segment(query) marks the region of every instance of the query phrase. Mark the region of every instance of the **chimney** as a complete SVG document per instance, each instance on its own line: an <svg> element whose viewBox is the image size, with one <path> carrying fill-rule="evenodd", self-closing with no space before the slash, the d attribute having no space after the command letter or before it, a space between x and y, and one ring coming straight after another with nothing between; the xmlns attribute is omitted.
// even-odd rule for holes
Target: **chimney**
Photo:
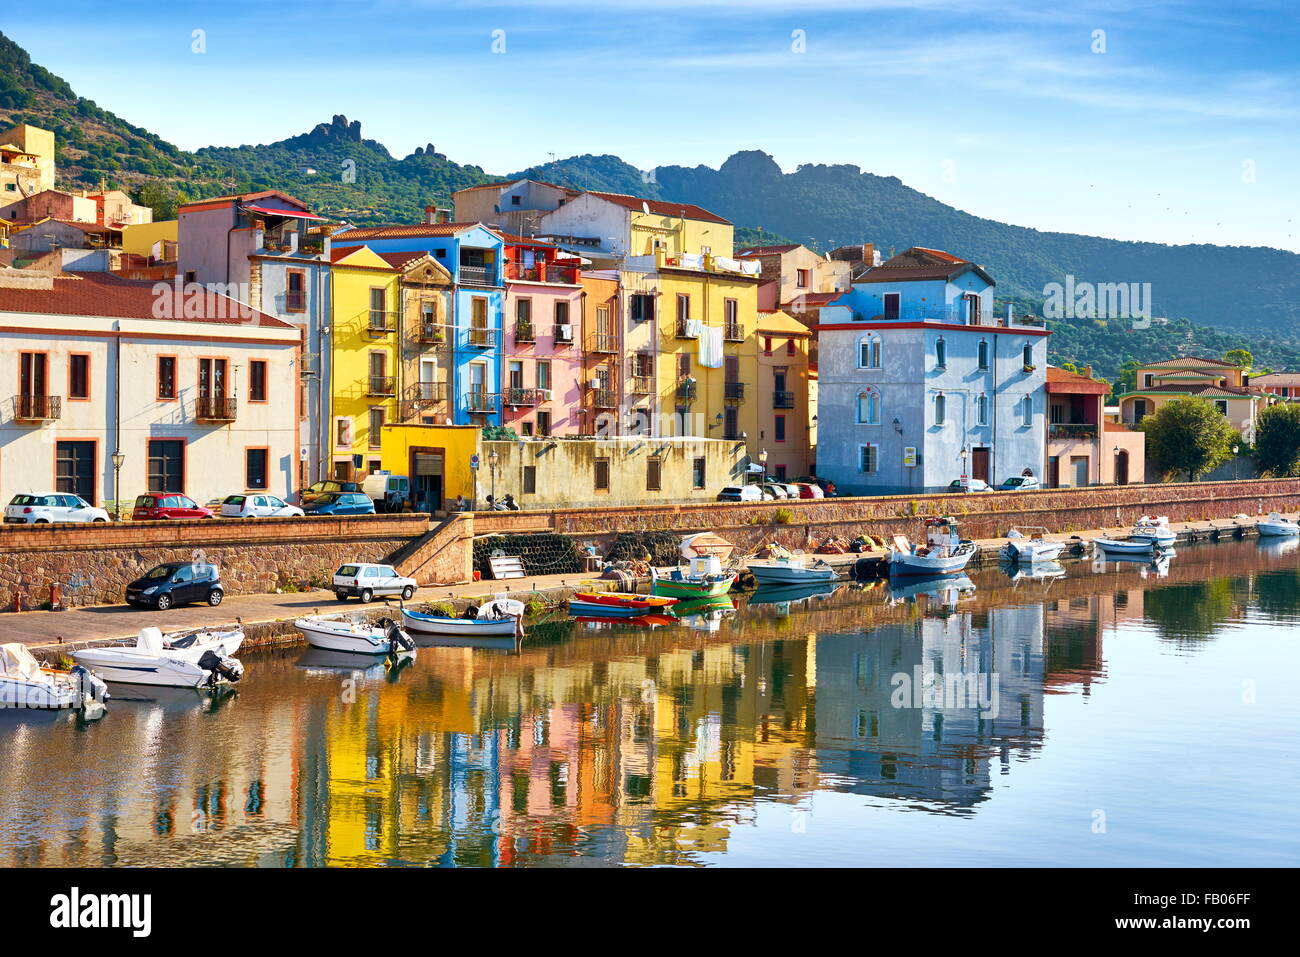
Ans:
<svg viewBox="0 0 1300 957"><path fill-rule="evenodd" d="M437 213L438 215L438 208L433 205L427 205L425 208L425 224L434 224L438 222Z"/></svg>
<svg viewBox="0 0 1300 957"><path fill-rule="evenodd" d="M1082 370L1083 375L1088 378L1092 378L1092 367L1090 364L1084 366Z"/></svg>

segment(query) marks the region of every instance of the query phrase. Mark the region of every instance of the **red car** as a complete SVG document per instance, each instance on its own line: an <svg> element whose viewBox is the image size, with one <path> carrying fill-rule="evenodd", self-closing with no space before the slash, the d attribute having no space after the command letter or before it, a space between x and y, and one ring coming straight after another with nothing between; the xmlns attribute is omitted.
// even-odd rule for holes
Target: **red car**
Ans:
<svg viewBox="0 0 1300 957"><path fill-rule="evenodd" d="M201 506L182 493L155 493L138 496L135 502L132 518L137 521L153 520L213 518L213 511Z"/></svg>

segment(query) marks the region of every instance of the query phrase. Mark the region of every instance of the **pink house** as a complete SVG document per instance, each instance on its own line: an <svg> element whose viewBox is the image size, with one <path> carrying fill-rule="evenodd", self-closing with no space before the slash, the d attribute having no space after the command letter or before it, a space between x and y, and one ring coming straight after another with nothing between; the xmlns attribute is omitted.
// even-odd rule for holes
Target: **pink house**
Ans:
<svg viewBox="0 0 1300 957"><path fill-rule="evenodd" d="M581 427L583 356L581 330L583 298L579 259L549 243L504 233L505 245L504 281L506 286L501 383L502 424L524 435L579 434Z"/></svg>

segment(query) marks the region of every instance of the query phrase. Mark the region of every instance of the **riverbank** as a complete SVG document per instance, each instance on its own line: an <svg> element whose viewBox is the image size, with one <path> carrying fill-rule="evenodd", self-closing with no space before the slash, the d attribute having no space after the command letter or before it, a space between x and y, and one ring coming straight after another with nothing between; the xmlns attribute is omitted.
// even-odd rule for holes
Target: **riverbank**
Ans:
<svg viewBox="0 0 1300 957"><path fill-rule="evenodd" d="M59 612L37 611L5 614L6 640L22 642L40 657L54 657L73 649L134 637L141 628L154 624L168 631L242 624L247 636L246 647L301 642L293 620L306 615L338 613L343 611L381 613L386 606L380 601L364 607L355 601L340 603L328 590L311 590L292 593L230 596L217 608L195 604L160 612L136 609L122 604L78 607ZM575 591L593 586L613 588L611 581L584 574L561 574L500 581L483 581L420 588L412 603L447 601L458 607L481 602L503 592L524 600L535 596L549 604L560 604ZM1268 516L1259 515L1239 520L1230 518L1169 524L1181 542L1255 536L1255 522ZM1005 538L976 539L980 563L996 563ZM1112 526L1051 537L1077 538L1081 545L1095 537L1123 535L1129 528ZM818 556L843 569L844 576L860 556L855 554ZM1300 513L1289 513L1287 517L1300 519Z"/></svg>

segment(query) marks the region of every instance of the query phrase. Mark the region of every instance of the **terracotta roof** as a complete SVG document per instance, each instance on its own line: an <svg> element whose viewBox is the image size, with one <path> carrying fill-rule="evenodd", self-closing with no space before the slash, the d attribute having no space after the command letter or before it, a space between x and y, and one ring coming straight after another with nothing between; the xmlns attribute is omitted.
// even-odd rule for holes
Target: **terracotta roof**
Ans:
<svg viewBox="0 0 1300 957"><path fill-rule="evenodd" d="M422 251L414 251L412 252L376 252L376 255L395 268L399 269L403 269L409 264L418 260L429 256L429 253Z"/></svg>
<svg viewBox="0 0 1300 957"><path fill-rule="evenodd" d="M794 299L782 304L781 309L790 309L795 308L801 298L805 304L818 305L824 305L846 294L841 291L834 291L832 292L814 292L806 293Z"/></svg>
<svg viewBox="0 0 1300 957"><path fill-rule="evenodd" d="M0 311L49 315L94 316L150 320L160 318L154 315L156 282L123 280L104 273L86 272L53 277L54 289L13 288L0 285ZM252 309L250 318L243 318L245 306L227 297L209 293L203 301L213 306L212 313L201 318L182 317L165 321L199 322L281 329L296 328L291 324Z"/></svg>
<svg viewBox="0 0 1300 957"><path fill-rule="evenodd" d="M942 251L919 247L912 247L894 256L879 266L871 268L855 282L866 283L943 279L949 280L972 270L991 285L995 285L993 278L979 266Z"/></svg>
<svg viewBox="0 0 1300 957"><path fill-rule="evenodd" d="M923 247L912 247L910 250L922 253L934 258L955 264L967 262L966 261L944 251Z"/></svg>
<svg viewBox="0 0 1300 957"><path fill-rule="evenodd" d="M98 234L123 231L118 227L114 227L91 223L57 219L52 219L48 221L56 222L73 227L85 233L96 233Z"/></svg>
<svg viewBox="0 0 1300 957"><path fill-rule="evenodd" d="M1048 365L1046 372L1047 392L1069 393L1105 394L1109 392L1109 386L1105 383L1087 376L1061 368Z"/></svg>
<svg viewBox="0 0 1300 957"><path fill-rule="evenodd" d="M735 258L756 258L768 255L779 255L800 248L803 244L793 243L778 245L747 247L735 254Z"/></svg>
<svg viewBox="0 0 1300 957"><path fill-rule="evenodd" d="M1176 385L1154 386L1148 388L1136 389L1125 395L1138 395L1156 393L1167 393L1205 398L1256 398L1262 395L1261 390L1245 388L1225 387L1207 384L1203 385Z"/></svg>
<svg viewBox="0 0 1300 957"><path fill-rule="evenodd" d="M1252 385L1300 385L1300 373L1282 372L1274 372L1251 377L1250 381Z"/></svg>
<svg viewBox="0 0 1300 957"><path fill-rule="evenodd" d="M1107 421L1103 423L1103 431L1116 432L1129 432L1136 431L1129 426L1121 423Z"/></svg>
<svg viewBox="0 0 1300 957"><path fill-rule="evenodd" d="M420 224L396 224L348 229L334 234L337 241L348 242L357 242L374 239L440 237L451 236L482 225L476 222L457 222L455 223ZM490 232L495 232L488 227L482 226Z"/></svg>
<svg viewBox="0 0 1300 957"><path fill-rule="evenodd" d="M719 216L694 204L671 202L641 198L623 194L594 191L588 191L589 194L634 211L642 212L645 207L652 213L660 215L679 217L730 225L730 221Z"/></svg>
<svg viewBox="0 0 1300 957"><path fill-rule="evenodd" d="M522 245L542 246L550 248L557 248L553 241L541 239L534 237L526 237L501 231L497 231L498 233L507 244Z"/></svg>
<svg viewBox="0 0 1300 957"><path fill-rule="evenodd" d="M580 191L550 182L524 177L525 178L505 180L463 188L452 192L451 195L471 191L487 189L498 189L526 181L551 188L561 190L571 195L580 195Z"/></svg>
<svg viewBox="0 0 1300 957"><path fill-rule="evenodd" d="M306 209L308 204L296 198L276 190L265 190L256 192L241 194L235 194L194 200L178 206L178 212L190 206L200 206L213 203L224 202L244 202L271 197L276 197Z"/></svg>
<svg viewBox="0 0 1300 957"><path fill-rule="evenodd" d="M1204 366L1233 369L1238 367L1231 363L1222 360L1210 359L1198 356L1184 356L1143 364L1138 370L1161 367L1180 368L1194 368Z"/></svg>

